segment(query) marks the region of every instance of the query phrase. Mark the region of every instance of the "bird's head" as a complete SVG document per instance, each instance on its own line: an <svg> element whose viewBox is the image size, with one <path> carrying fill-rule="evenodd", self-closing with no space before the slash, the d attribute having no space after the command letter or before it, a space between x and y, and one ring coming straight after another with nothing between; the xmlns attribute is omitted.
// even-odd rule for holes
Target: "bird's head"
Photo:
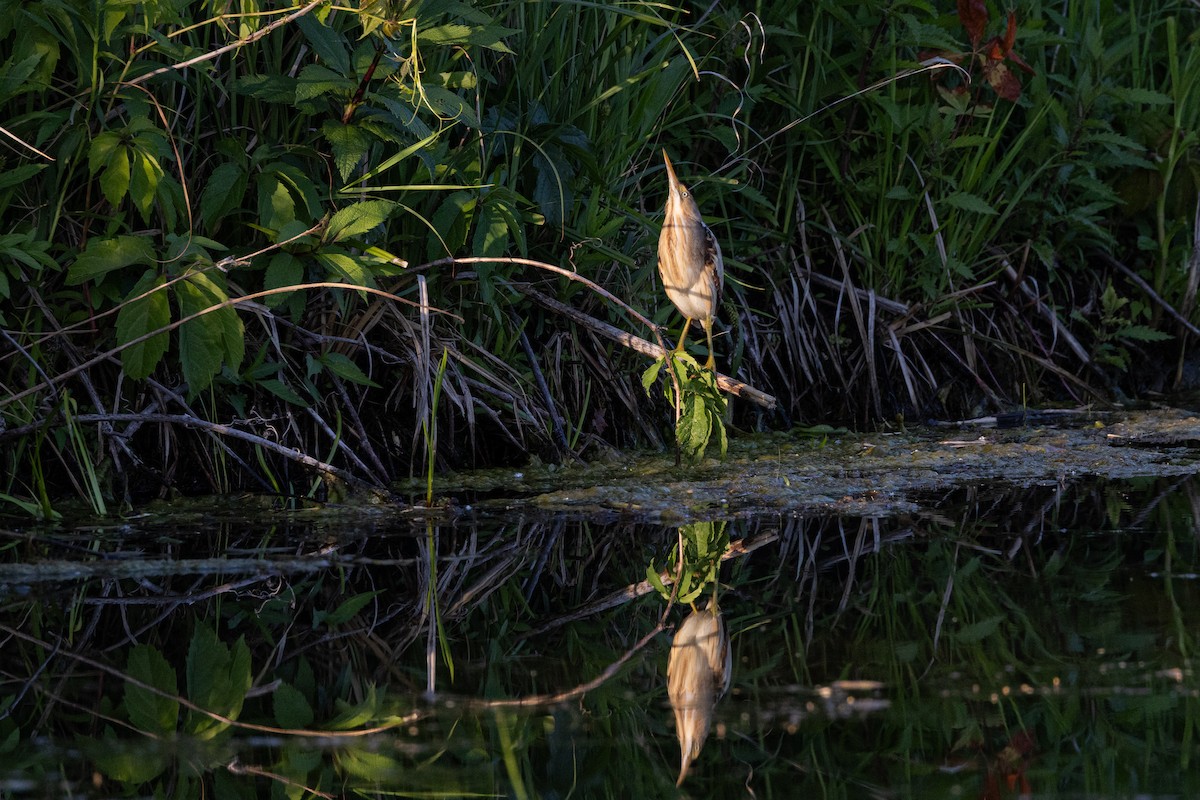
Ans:
<svg viewBox="0 0 1200 800"><path fill-rule="evenodd" d="M666 167L669 186L666 208L667 212L667 218L676 222L683 221L698 221L700 217L698 208L687 186L679 180L674 170L673 165L665 150L663 154Z"/></svg>

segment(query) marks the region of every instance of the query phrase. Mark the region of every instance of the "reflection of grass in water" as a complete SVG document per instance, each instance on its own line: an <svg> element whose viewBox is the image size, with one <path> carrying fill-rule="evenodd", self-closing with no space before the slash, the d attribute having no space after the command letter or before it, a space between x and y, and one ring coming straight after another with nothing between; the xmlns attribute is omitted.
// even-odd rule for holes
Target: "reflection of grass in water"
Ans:
<svg viewBox="0 0 1200 800"><path fill-rule="evenodd" d="M964 505L888 520L772 520L728 526L734 537L778 536L778 543L724 565L722 599L734 647L733 690L722 706L688 785L711 796L742 795L748 782L759 795L861 797L869 786L977 796L986 770L1022 730L1034 736L1037 758L1023 767L1036 792L1180 791L1190 779L1184 760L1195 751L1196 679L1184 654L1193 648L1191 609L1200 607L1197 582L1176 577L1197 571L1190 484L1158 500L1158 484L1133 492L1128 485L1064 491L1057 487L960 497ZM127 629L183 675L191 630L209 624L227 645L246 633L256 693L246 699L239 720L273 725L287 708L312 710L303 727L319 729L340 718L353 730L418 713L415 723L333 748L288 741L283 766L234 728L230 742L245 765L267 767L309 786L372 785L399 770L410 784L432 793L511 792L518 783L529 796L658 796L672 789L678 755L663 691L668 635L582 699L558 706L507 710L503 719L484 709L463 709L469 697L503 698L561 690L596 675L655 625L662 600L650 597L602 608L598 601L641 579L644 564L676 543L672 533L648 526L522 521L484 532L466 522L438 527L435 589L454 662L455 707L426 707L416 699L427 675L421 611L430 558L423 519L411 529L376 526L370 536L322 527L319 541L280 528L265 540L258 524L209 530L229 553L259 553L269 566L272 548L328 559L332 568L261 575L166 574L83 582L76 603L66 608L9 597L10 613L34 613L40 630L65 630L67 616L86 622L71 647L125 669L120 649ZM100 691L105 714L126 723L123 682L112 675L101 685L70 665L64 650L12 640L0 656L5 675L29 674L25 664L47 664L14 712L0 720L0 739L35 726L61 742L81 732ZM199 553L200 516L181 532L108 542L109 549ZM851 705L833 684L840 679L880 680L883 690L851 689L858 702L877 697L889 704L860 718L837 711ZM43 557L62 557L54 538L28 543ZM201 768L208 780L239 780L214 761ZM23 732L11 764L37 755ZM591 609L590 614L547 628L564 609ZM1141 530L1122 529L1149 507ZM200 598L192 604L172 603L171 595Z"/></svg>
<svg viewBox="0 0 1200 800"><path fill-rule="evenodd" d="M819 576L816 595L772 598L792 604L792 612L736 641L742 660L776 662L784 648L807 666L806 680L824 684L840 677L883 679L891 705L867 726L808 717L798 727L814 782L863 781L863 753L874 754L873 779L932 790L944 784L978 785L1015 737L1031 732L1038 757L1021 766L1039 793L1067 786L1090 790L1157 786L1175 792L1195 749L1196 681L1189 668L1172 673L1189 646L1184 619L1196 602L1162 606L1174 590L1199 601L1193 581L1130 592L1129 575L1173 553L1171 526L1188 519L1185 493L1177 493L1174 507L1162 503L1162 520L1148 533L1086 535L1087 530L1105 528L1104 489L1089 497L1054 496L1061 504L1023 519L1015 500L1037 498L1034 493L1007 496L1009 517L988 516L999 523L912 520L912 541L876 555L852 532L842 537L834 525L811 525L801 576ZM776 670L763 670L744 691L767 696ZM971 766L974 770L954 779L941 772L946 765ZM1196 549L1191 541L1187 552L1173 558L1194 570ZM823 553L841 572L823 575L817 567ZM1145 664L1139 671L1115 668L1132 660ZM1083 533L1060 532L1061 523L1079 526ZM757 745L768 751L778 743L768 740ZM1028 522L1038 522L1037 531L1023 530ZM1138 594L1150 594L1151 609ZM1072 499L1088 504L1070 509Z"/></svg>

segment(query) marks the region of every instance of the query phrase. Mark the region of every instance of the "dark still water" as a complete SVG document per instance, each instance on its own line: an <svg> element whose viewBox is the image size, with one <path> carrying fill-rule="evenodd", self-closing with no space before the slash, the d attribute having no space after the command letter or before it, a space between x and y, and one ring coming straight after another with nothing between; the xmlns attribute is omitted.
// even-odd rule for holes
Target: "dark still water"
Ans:
<svg viewBox="0 0 1200 800"><path fill-rule="evenodd" d="M983 484L926 494L899 513L877 518L763 515L669 527L617 516L512 516L468 510L426 521L385 509L274 511L222 501L170 508L112 525L4 530L0 543L0 797L375 797L1139 798L1200 796L1200 686L1194 668L1200 621L1200 482L1178 478L1008 487ZM695 754L679 788L681 751L678 733Z"/></svg>

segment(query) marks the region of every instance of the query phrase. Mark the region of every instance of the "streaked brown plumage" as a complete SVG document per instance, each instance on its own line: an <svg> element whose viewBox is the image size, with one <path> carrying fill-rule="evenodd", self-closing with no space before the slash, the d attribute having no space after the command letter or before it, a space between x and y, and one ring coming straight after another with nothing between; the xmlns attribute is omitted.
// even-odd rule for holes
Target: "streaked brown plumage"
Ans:
<svg viewBox="0 0 1200 800"><path fill-rule="evenodd" d="M705 367L711 370L715 367L712 343L712 325L721 296L724 275L722 253L714 235L702 219L697 204L688 189L677 179L671 160L663 150L669 184L664 220L658 248L659 270L667 296L686 319L677 350L682 350L691 321L698 320L705 330L709 354Z"/></svg>
<svg viewBox="0 0 1200 800"><path fill-rule="evenodd" d="M681 749L681 768L676 785L681 785L693 760L698 756L709 731L716 703L728 690L731 678L731 652L729 638L715 597L704 611L694 610L680 625L673 640L667 669L668 697L675 713L676 729Z"/></svg>

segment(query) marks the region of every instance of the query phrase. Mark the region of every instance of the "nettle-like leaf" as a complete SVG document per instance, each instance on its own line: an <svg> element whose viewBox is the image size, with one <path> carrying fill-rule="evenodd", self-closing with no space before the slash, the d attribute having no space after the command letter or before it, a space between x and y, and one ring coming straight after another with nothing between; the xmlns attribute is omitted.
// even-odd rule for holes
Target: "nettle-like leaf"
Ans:
<svg viewBox="0 0 1200 800"><path fill-rule="evenodd" d="M394 202L382 200L368 200L349 205L336 211L327 224L323 239L328 242L336 242L363 234L382 224L399 206Z"/></svg>
<svg viewBox="0 0 1200 800"><path fill-rule="evenodd" d="M268 263L264 276L264 289L269 290L279 289L300 284L304 278L304 264L300 259L290 253L282 252L273 256ZM275 294L268 295L265 299L265 304L270 308L274 308L284 304L293 294L289 292L280 292Z"/></svg>
<svg viewBox="0 0 1200 800"><path fill-rule="evenodd" d="M248 179L245 169L239 164L229 162L216 166L200 197L200 215L204 224L210 231L220 220L233 211L240 208L245 195Z"/></svg>
<svg viewBox="0 0 1200 800"><path fill-rule="evenodd" d="M337 120L327 120L322 126L322 134L329 144L333 154L335 165L343 182L347 181L356 168L362 161L373 141L372 137L366 133L358 124L344 124Z"/></svg>
<svg viewBox="0 0 1200 800"><path fill-rule="evenodd" d="M165 277L152 268L145 272L130 292L117 317L117 344L125 344L155 331L162 331L140 342L130 345L121 351L122 364L128 377L142 379L150 375L168 349L170 336L164 329L170 322L170 308L165 286Z"/></svg>
<svg viewBox="0 0 1200 800"><path fill-rule="evenodd" d="M721 459L727 454L728 442L724 419L727 401L716 383L716 376L712 371L702 368L690 354L672 351L654 363L642 376L643 386L648 393L664 366L673 371L682 393L681 413L676 423L676 442L682 458L692 465L702 460L712 439L716 437ZM669 403L674 404L674 383L668 375L664 380L664 393Z"/></svg>
<svg viewBox="0 0 1200 800"><path fill-rule="evenodd" d="M220 369L223 361L236 370L243 358L245 343L244 327L234 308L227 304L229 299L223 287L205 273L195 272L175 285L181 318L202 314L184 323L179 329L180 359L185 378L193 394L207 387Z"/></svg>
<svg viewBox="0 0 1200 800"><path fill-rule="evenodd" d="M151 265L155 260L155 252L149 241L142 237L123 235L115 237L91 240L86 248L68 270L67 281L68 285L76 285L99 278L112 271L136 264Z"/></svg>

